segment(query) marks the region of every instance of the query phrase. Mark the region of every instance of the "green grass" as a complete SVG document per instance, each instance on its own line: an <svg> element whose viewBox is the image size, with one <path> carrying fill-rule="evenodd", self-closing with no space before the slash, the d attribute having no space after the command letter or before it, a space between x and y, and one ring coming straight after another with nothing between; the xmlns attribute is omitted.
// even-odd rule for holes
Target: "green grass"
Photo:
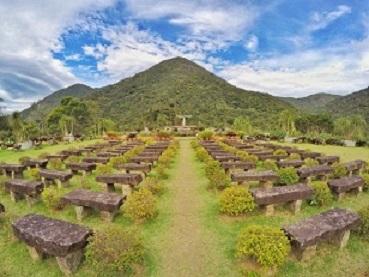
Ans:
<svg viewBox="0 0 369 277"><path fill-rule="evenodd" d="M100 218L99 214L96 211L84 219L82 223L77 222L74 210L72 206L68 206L61 211L51 211L40 201L29 209L24 199L15 203L11 201L9 194L0 188L0 201L6 208L6 216L0 219L0 276L29 276L46 277L63 276L56 262L55 258L49 258L43 261L32 261L24 243L13 240L10 223L18 218L30 213L37 213L54 218L68 221L74 223L81 224L95 230L101 227L105 224ZM171 196L168 189L165 193L159 197L157 203L159 212L158 217L143 224L137 225L126 218L121 213L117 216L112 224L125 228L136 228L141 234L147 251L145 257L144 266L145 276L151 276L156 271L157 259L156 250L160 241L157 237L161 237L167 225L169 224L170 212L167 207ZM0 161L13 162L17 161L20 156L36 156L41 152L46 151L52 153L68 148L70 146L79 146L94 143L90 141L80 144L73 144L52 146L46 147L41 150L32 150L19 153L7 151L2 151ZM83 262L75 276L88 277L97 275ZM81 187L80 182L81 176L74 176L71 181L69 187L63 189L65 193ZM86 177L93 191L103 191L103 186L95 181L95 174ZM167 185L170 183L171 177L163 182ZM178 157L177 157L172 167L177 163ZM11 154L16 154L18 157L12 157ZM167 170L170 174L173 169Z"/></svg>
<svg viewBox="0 0 369 277"><path fill-rule="evenodd" d="M365 161L369 161L369 148L367 147L348 147L340 146L324 145L302 144L281 143L281 145L286 145L293 146L297 147L301 149L308 149L312 151L314 151L321 152L327 155L336 155L340 156L342 162L352 161L353 160L357 159L361 159Z"/></svg>
<svg viewBox="0 0 369 277"><path fill-rule="evenodd" d="M205 189L207 182L202 183L203 188L198 192L204 195L204 199L208 208L204 213L204 221L208 228L217 234L216 237L223 249L228 259L238 268L246 271L255 269L244 260L235 259L235 249L236 241L241 229L252 224L273 226L278 227L296 222L302 219L319 213L334 207L338 207L347 208L356 211L369 204L369 192L364 192L357 196L349 195L340 202L334 201L333 205L329 207L320 207L310 206L305 202L300 213L296 215L291 214L286 206L278 206L273 217L266 217L261 211L257 209L247 216L239 217L231 217L219 214L218 200L219 194L218 192L209 191ZM318 246L317 255L310 260L305 262L299 262L291 255L286 262L280 269L273 273L273 276L333 276L337 277L352 276L364 276L369 273L369 268L366 261L369 259L369 241L366 241L352 233L347 247L340 251L338 247L324 243ZM361 149L341 147L306 145L301 145L305 148L309 148L313 151L320 151L327 154L333 154L341 156L343 161L347 161L357 159L363 159L368 160L369 156L369 149ZM197 169L200 175L204 176L203 164L198 163ZM268 275L268 270L259 269L258 269L262 276Z"/></svg>
<svg viewBox="0 0 369 277"><path fill-rule="evenodd" d="M10 150L0 150L0 162L15 163L17 163L19 159L20 158L24 156L32 157L36 157L40 154L44 152L47 152L51 154L67 149L69 147L81 147L93 144L102 141L100 140L88 140L81 142L67 143L63 143L55 145L42 145L41 148L37 149L23 150L18 151Z"/></svg>

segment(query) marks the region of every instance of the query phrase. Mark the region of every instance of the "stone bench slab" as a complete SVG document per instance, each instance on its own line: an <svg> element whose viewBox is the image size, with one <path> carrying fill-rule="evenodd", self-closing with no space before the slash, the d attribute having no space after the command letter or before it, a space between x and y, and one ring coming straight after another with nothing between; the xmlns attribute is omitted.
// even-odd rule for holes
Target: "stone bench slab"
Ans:
<svg viewBox="0 0 369 277"><path fill-rule="evenodd" d="M277 165L282 168L291 167L298 168L304 165L304 161L302 160L285 160L277 162Z"/></svg>
<svg viewBox="0 0 369 277"><path fill-rule="evenodd" d="M318 166L303 168L298 169L297 172L301 179L302 178L306 178L316 176L324 176L332 173L333 171L331 167L327 165L318 165Z"/></svg>
<svg viewBox="0 0 369 277"><path fill-rule="evenodd" d="M59 180L62 182L66 182L73 177L73 174L69 172L65 171L43 169L40 170L40 176L48 180Z"/></svg>
<svg viewBox="0 0 369 277"><path fill-rule="evenodd" d="M40 195L43 189L43 185L42 182L31 181L20 179L12 179L14 180L10 180L5 183L5 186L8 190L18 194L25 195L35 196Z"/></svg>
<svg viewBox="0 0 369 277"><path fill-rule="evenodd" d="M358 176L352 176L348 177L343 177L339 179L331 180L327 183L332 192L338 194L350 191L354 189L358 189L363 187L365 183L364 179L362 177Z"/></svg>
<svg viewBox="0 0 369 277"><path fill-rule="evenodd" d="M82 162L89 163L106 164L109 162L110 158L108 157L87 157L83 159Z"/></svg>
<svg viewBox="0 0 369 277"><path fill-rule="evenodd" d="M108 184L125 184L133 186L139 185L138 184L144 180L140 174L113 174L111 175L105 175L97 176L96 179L97 182L100 182Z"/></svg>
<svg viewBox="0 0 369 277"><path fill-rule="evenodd" d="M279 177L274 171L268 170L266 171L250 171L242 173L237 173L231 174L231 177L232 181L238 182L257 181L276 181L280 178Z"/></svg>

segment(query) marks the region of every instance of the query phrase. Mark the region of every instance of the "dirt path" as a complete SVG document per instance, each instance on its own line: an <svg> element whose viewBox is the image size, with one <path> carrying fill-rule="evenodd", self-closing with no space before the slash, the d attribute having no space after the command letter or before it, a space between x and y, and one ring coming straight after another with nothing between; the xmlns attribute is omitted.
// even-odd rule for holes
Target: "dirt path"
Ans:
<svg viewBox="0 0 369 277"><path fill-rule="evenodd" d="M165 241L160 252L161 258L161 263L158 268L157 276L168 276L172 277L191 276L224 276L225 272L222 269L226 260L214 237L212 232L208 231L204 225L202 217L206 208L203 199L205 192L201 192L205 176L199 176L193 150L188 139L183 139L179 142L181 144L179 161L173 173L173 178L169 185L173 196L170 207L172 215L172 221L165 235Z"/></svg>

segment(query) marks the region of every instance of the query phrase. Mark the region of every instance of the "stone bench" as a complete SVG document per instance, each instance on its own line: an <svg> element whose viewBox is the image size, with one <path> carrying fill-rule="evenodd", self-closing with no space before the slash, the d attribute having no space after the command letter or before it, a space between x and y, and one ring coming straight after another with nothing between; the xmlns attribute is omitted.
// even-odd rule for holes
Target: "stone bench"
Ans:
<svg viewBox="0 0 369 277"><path fill-rule="evenodd" d="M97 166L96 163L87 163L81 162L83 163L70 163L66 164L67 168L68 168L73 172L71 173L75 175L79 173L77 172L82 172L82 175L85 176L88 174L91 174L94 169L95 171Z"/></svg>
<svg viewBox="0 0 369 277"><path fill-rule="evenodd" d="M231 174L231 178L233 182L237 182L240 186L241 185L246 182L257 181L259 182L261 186L266 187L272 187L274 182L278 181L279 180L279 176L275 172L271 170L266 170L268 171L249 171L241 173L233 173Z"/></svg>
<svg viewBox="0 0 369 277"><path fill-rule="evenodd" d="M28 205L31 206L38 201L43 190L43 185L41 182L31 181L20 179L14 179L6 182L5 185L6 189L10 192L11 198L13 202L16 202L21 199L25 198L27 202Z"/></svg>
<svg viewBox="0 0 369 277"><path fill-rule="evenodd" d="M5 213L5 206L4 205L0 203L0 215L4 213Z"/></svg>
<svg viewBox="0 0 369 277"><path fill-rule="evenodd" d="M287 158L289 156L287 155L279 155L269 154L265 154L267 155L262 155L256 156L260 159L258 160L264 161L268 159L273 160L279 161Z"/></svg>
<svg viewBox="0 0 369 277"><path fill-rule="evenodd" d="M67 171L51 170L45 169L41 169L40 171L40 175L42 179L42 182L46 185L50 182L55 182L60 189L63 186L68 185L69 180L73 177L73 174L72 173Z"/></svg>
<svg viewBox="0 0 369 277"><path fill-rule="evenodd" d="M34 214L30 214L12 223L12 226L15 237L25 242L33 260L40 260L49 256L55 256L60 269L64 274L69 275L76 271L83 259L83 251L87 243L87 239L93 233L89 229L79 225Z"/></svg>
<svg viewBox="0 0 369 277"><path fill-rule="evenodd" d="M337 156L320 156L322 157L317 157L316 160L321 164L331 165L335 163L340 161L340 158Z"/></svg>
<svg viewBox="0 0 369 277"><path fill-rule="evenodd" d="M62 161L66 160L69 156L64 154L55 154L51 155L48 155L47 158L48 160L55 159L60 159Z"/></svg>
<svg viewBox="0 0 369 277"><path fill-rule="evenodd" d="M304 161L302 160L281 160L283 161L278 161L277 164L280 168L284 168L289 167L299 168L304 165Z"/></svg>
<svg viewBox="0 0 369 277"><path fill-rule="evenodd" d="M156 157L158 159L161 155L161 153L157 152L148 152L144 151L146 152L142 152L138 155L141 157Z"/></svg>
<svg viewBox="0 0 369 277"><path fill-rule="evenodd" d="M131 163L126 163L117 167L119 168L117 169L123 169L125 170L127 174L132 173L138 172L142 173L146 176L151 170L151 164L147 164Z"/></svg>
<svg viewBox="0 0 369 277"><path fill-rule="evenodd" d="M80 221L89 213L92 208L99 211L102 218L108 222L112 222L115 216L119 211L119 209L123 202L124 197L115 193L101 192L95 192L88 190L82 189L78 189L67 194L62 197L62 203L74 205L76 213L77 219Z"/></svg>
<svg viewBox="0 0 369 277"><path fill-rule="evenodd" d="M350 162L344 163L344 165L349 173L350 176L354 174L357 175L361 175L363 170L364 170L367 164L365 161L359 160L355 160Z"/></svg>
<svg viewBox="0 0 369 277"><path fill-rule="evenodd" d="M119 157L120 155L119 153L107 152L97 152L96 155L98 157L103 157L107 158L105 157L109 158L114 157Z"/></svg>
<svg viewBox="0 0 369 277"><path fill-rule="evenodd" d="M313 191L310 187L305 184L295 184L297 185L282 186L278 187L266 188L256 188L250 190L254 198L256 204L263 207L265 211L266 215L273 215L274 211L274 205L284 203L290 203L291 208L294 213L296 213L300 211L303 200L308 199L313 195Z"/></svg>
<svg viewBox="0 0 369 277"><path fill-rule="evenodd" d="M135 163L148 163L153 164L157 162L158 158L157 156L139 156L141 155L134 157L130 159L130 162Z"/></svg>
<svg viewBox="0 0 369 277"><path fill-rule="evenodd" d="M232 162L227 161L221 163L222 168L225 169L225 172L228 173L233 169L240 169L246 171L252 169L253 169L257 166L255 164L251 162L237 161L230 161Z"/></svg>
<svg viewBox="0 0 369 277"><path fill-rule="evenodd" d="M283 228L291 243L293 253L294 253L298 260L306 260L315 254L317 244L322 241L328 241L337 245L341 248L345 247L348 241L350 234L350 230L356 228L360 223L360 217L356 214L347 210L335 208L318 215L305 219L297 223Z"/></svg>
<svg viewBox="0 0 369 277"><path fill-rule="evenodd" d="M120 156L125 154L128 150L124 150L114 149L112 150L108 150L105 152L117 154Z"/></svg>
<svg viewBox="0 0 369 277"><path fill-rule="evenodd" d="M103 164L107 164L109 162L110 158L106 157L87 157L83 159L82 162L87 163Z"/></svg>
<svg viewBox="0 0 369 277"><path fill-rule="evenodd" d="M105 184L105 190L108 192L114 192L115 190L115 184L120 184L122 187L122 192L123 196L128 196L131 192L133 187L138 186L139 183L143 181L143 177L139 174L113 174L109 175L105 175L97 176L96 179L97 182L100 182Z"/></svg>
<svg viewBox="0 0 369 277"><path fill-rule="evenodd" d="M48 160L46 159L29 159L31 160L27 160L22 164L25 166L30 169L33 168L46 168L48 163Z"/></svg>
<svg viewBox="0 0 369 277"><path fill-rule="evenodd" d="M71 150L62 150L60 153L60 154L70 156L81 156L82 152L81 154L81 150L75 149L76 150L69 149Z"/></svg>
<svg viewBox="0 0 369 277"><path fill-rule="evenodd" d="M365 182L363 178L359 176L351 176L349 177L343 177L339 179L331 180L328 183L330 190L338 196L338 199L342 199L344 196L346 192L354 191L358 192L362 192L363 187L365 184Z"/></svg>
<svg viewBox="0 0 369 277"><path fill-rule="evenodd" d="M320 177L324 180L326 180L329 174L331 174L333 171L331 167L327 165L318 165L318 166L303 168L299 168L297 171L301 181L310 183L312 177Z"/></svg>
<svg viewBox="0 0 369 277"><path fill-rule="evenodd" d="M228 154L224 155L217 155L213 157L213 159L220 162L234 161L238 161L241 159L237 156L232 154Z"/></svg>
<svg viewBox="0 0 369 277"><path fill-rule="evenodd" d="M4 175L5 175L12 178L13 179L18 178L22 178L23 176L23 172L26 168L27 167L21 164L0 164L0 169Z"/></svg>
<svg viewBox="0 0 369 277"><path fill-rule="evenodd" d="M322 156L322 154L318 152L309 152L303 151L305 152L301 152L300 154L302 158L302 159L306 159L309 158L314 159L318 157Z"/></svg>

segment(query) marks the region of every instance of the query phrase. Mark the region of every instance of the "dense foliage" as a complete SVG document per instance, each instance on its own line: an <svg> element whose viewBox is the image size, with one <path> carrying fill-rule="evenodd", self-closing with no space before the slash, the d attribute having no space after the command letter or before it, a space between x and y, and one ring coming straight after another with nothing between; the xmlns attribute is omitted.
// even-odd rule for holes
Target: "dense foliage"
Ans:
<svg viewBox="0 0 369 277"><path fill-rule="evenodd" d="M227 188L221 193L219 202L220 206L220 210L221 212L232 216L236 216L250 212L255 208L255 204L252 196L248 189L244 187L240 186L232 186Z"/></svg>
<svg viewBox="0 0 369 277"><path fill-rule="evenodd" d="M142 187L138 191L134 191L131 195L129 195L122 208L125 215L132 220L137 222L141 222L152 218L156 215L157 211L156 206L156 201L154 196L151 191L146 188Z"/></svg>

